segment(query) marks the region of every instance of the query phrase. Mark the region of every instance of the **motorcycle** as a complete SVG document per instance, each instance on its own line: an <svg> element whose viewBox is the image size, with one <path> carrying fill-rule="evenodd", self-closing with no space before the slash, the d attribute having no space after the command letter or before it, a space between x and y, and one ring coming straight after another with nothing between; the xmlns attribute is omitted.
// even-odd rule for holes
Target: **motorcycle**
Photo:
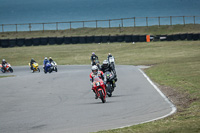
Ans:
<svg viewBox="0 0 200 133"><path fill-rule="evenodd" d="M109 57L108 60L109 64L114 68L115 68L115 60L113 56L111 57Z"/></svg>
<svg viewBox="0 0 200 133"><path fill-rule="evenodd" d="M8 63L4 65L4 69L2 64L0 64L1 71L4 72L2 73L9 72L13 73L13 70L10 64Z"/></svg>
<svg viewBox="0 0 200 133"><path fill-rule="evenodd" d="M58 71L57 67L57 63L54 61L52 61L51 64L51 70L57 72Z"/></svg>
<svg viewBox="0 0 200 133"><path fill-rule="evenodd" d="M33 73L37 71L40 72L40 69L38 63L34 62L32 65L32 69L31 66L30 62L29 65L30 69L34 72Z"/></svg>
<svg viewBox="0 0 200 133"><path fill-rule="evenodd" d="M104 73L104 81L106 84L106 91L108 96L111 97L112 95L112 91L113 93L115 86L114 88L113 83L115 83L114 76L115 75L110 72L108 71Z"/></svg>
<svg viewBox="0 0 200 133"><path fill-rule="evenodd" d="M93 88L92 88L95 92L98 98L101 99L102 103L105 103L106 101L106 92L104 83L102 79L101 79L97 76L98 77L94 77L93 84Z"/></svg>
<svg viewBox="0 0 200 133"><path fill-rule="evenodd" d="M47 72L51 73L52 71L51 66L53 66L49 63L46 63L45 68L44 66L44 71L45 75Z"/></svg>

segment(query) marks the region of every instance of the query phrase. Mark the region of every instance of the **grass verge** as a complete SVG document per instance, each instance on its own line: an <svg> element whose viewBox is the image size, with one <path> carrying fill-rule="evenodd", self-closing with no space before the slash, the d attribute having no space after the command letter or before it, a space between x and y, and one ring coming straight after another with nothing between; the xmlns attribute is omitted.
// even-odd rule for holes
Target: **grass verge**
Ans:
<svg viewBox="0 0 200 133"><path fill-rule="evenodd" d="M90 64L90 57L93 50L99 57L101 62L107 57L107 53L111 53L115 56L116 60L116 64L135 65L151 65L152 67L148 69L145 69L145 71L150 78L156 83L158 83L163 92L170 98L177 107L177 113L171 116L164 119L120 129L104 131L98 133L167 133L171 132L176 133L196 133L200 131L200 69L200 41L177 41L175 42L161 42L139 43L132 44L130 43L121 43L99 44L88 44L66 45L40 46L23 47L5 48L0 48L1 57L5 58L12 65L27 65L31 58L33 58L41 64L45 56L49 57L50 56L61 65L84 64Z"/></svg>

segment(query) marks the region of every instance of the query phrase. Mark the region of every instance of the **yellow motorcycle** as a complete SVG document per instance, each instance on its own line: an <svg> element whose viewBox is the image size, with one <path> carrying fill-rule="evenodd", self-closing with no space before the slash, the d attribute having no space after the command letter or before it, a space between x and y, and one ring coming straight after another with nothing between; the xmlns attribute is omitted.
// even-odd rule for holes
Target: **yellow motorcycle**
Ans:
<svg viewBox="0 0 200 133"><path fill-rule="evenodd" d="M33 72L33 73L37 71L40 72L39 65L39 64L35 62L32 64L32 68L31 69L31 64L29 63L30 68Z"/></svg>

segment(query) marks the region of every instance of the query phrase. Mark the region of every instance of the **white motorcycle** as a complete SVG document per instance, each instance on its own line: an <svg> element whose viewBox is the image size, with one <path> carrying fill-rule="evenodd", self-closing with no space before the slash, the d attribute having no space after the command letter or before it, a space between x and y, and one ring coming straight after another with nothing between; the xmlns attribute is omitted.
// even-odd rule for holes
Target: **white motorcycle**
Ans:
<svg viewBox="0 0 200 133"><path fill-rule="evenodd" d="M58 71L57 67L57 63L54 61L52 61L51 64L51 70L57 72Z"/></svg>

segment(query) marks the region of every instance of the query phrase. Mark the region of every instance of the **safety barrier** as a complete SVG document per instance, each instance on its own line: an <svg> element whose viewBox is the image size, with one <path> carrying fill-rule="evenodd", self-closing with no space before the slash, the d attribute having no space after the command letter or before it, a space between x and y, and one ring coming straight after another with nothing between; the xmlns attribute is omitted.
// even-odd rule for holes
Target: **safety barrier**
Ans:
<svg viewBox="0 0 200 133"><path fill-rule="evenodd" d="M31 46L48 45L46 44L52 45L59 44L57 45L66 44L76 44L81 43L79 44L90 43L105 43L124 42L128 42L126 43L133 42L148 42L153 40L154 41L168 41L187 40L200 40L200 33L182 33L180 34L160 35L153 36L149 35L119 35L111 36L113 35L93 36L85 36L61 37L46 37L30 38L26 38L6 39L0 39L0 47L7 48L7 47L11 47L20 46L18 47L25 46Z"/></svg>

